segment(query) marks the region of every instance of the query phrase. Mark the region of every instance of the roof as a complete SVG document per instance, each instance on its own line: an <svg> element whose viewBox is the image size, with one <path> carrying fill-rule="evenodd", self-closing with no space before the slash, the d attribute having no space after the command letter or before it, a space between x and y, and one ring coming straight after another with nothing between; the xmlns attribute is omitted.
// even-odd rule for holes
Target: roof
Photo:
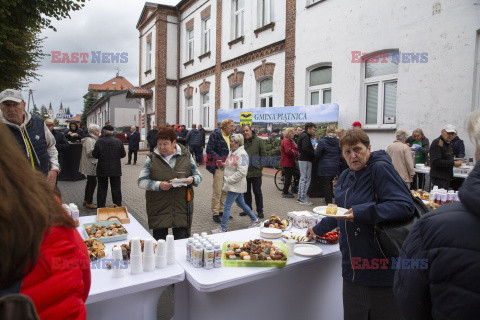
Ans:
<svg viewBox="0 0 480 320"><path fill-rule="evenodd" d="M127 93L126 98L141 98L152 97L153 95L153 91L150 89L143 88L137 87L132 87L127 90Z"/></svg>
<svg viewBox="0 0 480 320"><path fill-rule="evenodd" d="M75 115L73 118L71 118L66 120L66 122L77 121L75 122L79 122L81 121L81 117L82 115L80 114Z"/></svg>
<svg viewBox="0 0 480 320"><path fill-rule="evenodd" d="M117 76L107 81L102 84L89 84L88 91L94 90L99 91L113 91L126 90L131 87L133 87L133 85L125 78L121 76Z"/></svg>

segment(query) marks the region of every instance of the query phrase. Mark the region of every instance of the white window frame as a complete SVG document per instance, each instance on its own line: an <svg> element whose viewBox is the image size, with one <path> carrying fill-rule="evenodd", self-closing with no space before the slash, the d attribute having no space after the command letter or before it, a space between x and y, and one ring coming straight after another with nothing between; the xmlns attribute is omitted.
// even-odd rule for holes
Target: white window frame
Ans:
<svg viewBox="0 0 480 320"><path fill-rule="evenodd" d="M232 88L232 108L235 109L243 109L243 84L240 84ZM234 98L234 90L241 86L242 88L242 96L238 98Z"/></svg>
<svg viewBox="0 0 480 320"><path fill-rule="evenodd" d="M191 97L185 99L186 111L186 117L187 127L190 128L193 123L193 97Z"/></svg>
<svg viewBox="0 0 480 320"><path fill-rule="evenodd" d="M152 62L152 39L151 39L146 42L146 71L152 70L151 69Z"/></svg>
<svg viewBox="0 0 480 320"><path fill-rule="evenodd" d="M211 26L208 26L207 25L207 21L209 21L211 25L211 20L210 16L209 16L202 20L202 55L211 51L210 47L211 39Z"/></svg>
<svg viewBox="0 0 480 320"><path fill-rule="evenodd" d="M187 58L186 62L190 61L194 59L194 29L193 27L189 29L187 29L186 36L187 43L186 48L186 58ZM192 38L189 38L191 32L192 36Z"/></svg>
<svg viewBox="0 0 480 320"><path fill-rule="evenodd" d="M312 104L312 98L311 100L312 93L317 92L319 92L319 104L324 104L324 92L330 90L331 94L332 94L333 71L333 69L331 65L317 65L313 67L311 67L308 71L307 84L310 85L311 79L311 73L318 68L323 67L327 67L331 68L332 72L332 82L330 83L308 87L308 95L307 100L310 105Z"/></svg>
<svg viewBox="0 0 480 320"><path fill-rule="evenodd" d="M398 121L397 105L396 108L395 123L391 124L384 124L384 111L385 107L384 102L385 94L384 96L385 86L386 83L397 83L397 91L398 89L398 73L391 74L374 77L366 78L366 66L367 65L366 61L362 63L363 91L362 106L363 110L362 115L365 130L366 129L396 129ZM367 87L371 85L378 85L378 89L377 120L376 124L367 124ZM376 54L396 52L394 51L387 51L370 53L369 55ZM383 59L380 56L379 60Z"/></svg>
<svg viewBox="0 0 480 320"><path fill-rule="evenodd" d="M244 18L245 4L245 0L243 3L244 5L241 9L240 7L237 11L238 0L232 0L233 17L232 21L233 25L233 29L232 27L233 33L233 40L234 40L243 36L244 34ZM240 30L237 30L237 23L236 25L237 18L240 19Z"/></svg>
<svg viewBox="0 0 480 320"><path fill-rule="evenodd" d="M209 92L207 92L201 95L201 100L202 110L201 108L202 115L202 119L203 127L206 128L210 128L210 101ZM204 102L204 99L207 94L209 98L209 102L207 103ZM205 112L207 112L207 115L205 115Z"/></svg>
<svg viewBox="0 0 480 320"><path fill-rule="evenodd" d="M260 79L256 82L258 82L258 94L259 92L258 101L258 105L261 109L262 101L263 100L265 99L266 108L271 107L273 107L273 78L271 77L267 77ZM272 82L272 91L270 92L261 94L260 92L261 86L261 82L268 79L270 79ZM271 102L270 100L271 97Z"/></svg>
<svg viewBox="0 0 480 320"><path fill-rule="evenodd" d="M272 0L258 0L258 26L259 28L269 24L273 21L274 14L273 16L274 1Z"/></svg>

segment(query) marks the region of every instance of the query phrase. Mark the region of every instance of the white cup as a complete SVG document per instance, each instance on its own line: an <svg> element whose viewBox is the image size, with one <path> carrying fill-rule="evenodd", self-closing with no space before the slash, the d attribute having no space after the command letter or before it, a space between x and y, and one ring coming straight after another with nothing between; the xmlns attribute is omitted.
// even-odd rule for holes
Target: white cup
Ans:
<svg viewBox="0 0 480 320"><path fill-rule="evenodd" d="M134 255L131 254L130 257L130 271L132 275L141 274L143 271L143 267L142 254Z"/></svg>
<svg viewBox="0 0 480 320"><path fill-rule="evenodd" d="M165 267L167 263L166 256L166 244L165 240L162 239L157 241L157 247L155 253L155 264L156 268L160 268L158 269Z"/></svg>
<svg viewBox="0 0 480 320"><path fill-rule="evenodd" d="M167 235L166 239L167 253L170 250L174 250L174 236L172 235Z"/></svg>
<svg viewBox="0 0 480 320"><path fill-rule="evenodd" d="M294 252L293 252L294 250L296 241L293 239L287 239L286 244L286 245L288 252L288 256L293 256Z"/></svg>
<svg viewBox="0 0 480 320"><path fill-rule="evenodd" d="M131 243L131 255L142 255L141 248L140 238L136 237L137 238L132 238Z"/></svg>
<svg viewBox="0 0 480 320"><path fill-rule="evenodd" d="M144 243L143 263L143 267L144 271L151 271L155 269L155 258L153 248L153 240L151 239L147 239Z"/></svg>
<svg viewBox="0 0 480 320"><path fill-rule="evenodd" d="M174 264L175 262L175 251L167 251L166 260L167 260L167 264L170 265Z"/></svg>
<svg viewBox="0 0 480 320"><path fill-rule="evenodd" d="M112 277L115 278L119 278L124 276L124 271L125 271L122 267L123 263L123 259L122 250L120 247L114 247L113 250L113 259L114 259L112 267Z"/></svg>

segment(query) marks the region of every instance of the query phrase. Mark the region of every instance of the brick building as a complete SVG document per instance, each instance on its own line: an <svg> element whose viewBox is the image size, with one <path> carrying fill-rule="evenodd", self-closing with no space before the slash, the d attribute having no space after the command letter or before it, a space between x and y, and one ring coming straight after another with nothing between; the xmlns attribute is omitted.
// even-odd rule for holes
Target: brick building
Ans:
<svg viewBox="0 0 480 320"><path fill-rule="evenodd" d="M460 135L468 144L463 124L467 114L480 106L480 19L480 7L470 0L428 2L417 0L402 4L394 0L377 1L373 0L346 2L331 0L182 0L175 7L146 2L136 26L139 31L139 88L135 88L135 97L142 97L142 106L148 118L157 123L203 124L208 131L216 127L216 111L220 108L243 108L318 104L335 102L340 105L339 125L347 129L355 121L360 121L369 132L373 148L382 148L393 141L396 129L412 130L420 126L431 140L439 136L442 126L448 122L457 126Z"/></svg>

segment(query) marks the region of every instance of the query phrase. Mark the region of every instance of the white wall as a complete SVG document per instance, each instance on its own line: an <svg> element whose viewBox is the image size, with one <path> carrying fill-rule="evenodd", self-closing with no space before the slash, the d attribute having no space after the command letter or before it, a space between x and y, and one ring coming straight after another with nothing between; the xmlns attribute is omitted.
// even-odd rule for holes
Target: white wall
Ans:
<svg viewBox="0 0 480 320"><path fill-rule="evenodd" d="M260 33L256 39L254 31L259 28L258 13L258 0L249 0L245 1L244 21L244 43L236 43L229 49L228 42L234 40L233 31L233 0L224 0L222 6L222 61L226 61L271 44L285 39L286 8L285 1L272 0L274 14L273 19L275 23L274 32L269 29Z"/></svg>
<svg viewBox="0 0 480 320"><path fill-rule="evenodd" d="M261 59L247 64L237 67L237 72L244 71L243 88L243 108L252 108L259 107L258 94L259 88L253 71L257 66L261 65ZM280 53L266 58L266 63L275 63L275 68L273 76L273 106L284 106L284 86L285 74L284 53ZM233 73L233 69L222 71L221 80L221 101L220 108L227 109L233 108L231 101L232 99L232 92L230 86L229 88L228 76Z"/></svg>
<svg viewBox="0 0 480 320"><path fill-rule="evenodd" d="M198 86L203 83L203 79L202 79L189 83L194 88L193 93L193 118L192 123L196 124L200 124L202 119L201 110L202 112L201 103L201 97ZM206 130L213 130L215 125L214 123L215 117L215 79L214 75L211 76L204 79L210 83L209 99L210 105L209 119L210 127L205 127ZM186 101L184 93L185 88L187 88L188 84L185 84L180 87L180 124L183 124L187 125Z"/></svg>
<svg viewBox="0 0 480 320"><path fill-rule="evenodd" d="M115 127L126 126L131 126L133 125L138 126L139 124L139 113L138 109L126 108L116 108L114 109L115 121L114 125Z"/></svg>
<svg viewBox="0 0 480 320"><path fill-rule="evenodd" d="M166 122L170 124L175 124L177 123L176 119L177 101L177 91L176 87L171 86L167 86L166 110Z"/></svg>
<svg viewBox="0 0 480 320"><path fill-rule="evenodd" d="M177 79L177 61L178 57L177 48L177 27L178 19L175 17L167 16L167 21L170 23L167 23L167 79Z"/></svg>
<svg viewBox="0 0 480 320"><path fill-rule="evenodd" d="M205 0L201 1L198 1L181 14L180 41L180 77L182 78L215 65L216 21L216 1ZM211 6L210 21L211 26L210 37L210 50L211 54L210 57L204 58L200 62L199 56L203 54L201 46L202 46L202 27L201 12L209 6ZM184 63L187 62L187 42L186 23L190 21L194 17L194 61L193 65L184 66Z"/></svg>
<svg viewBox="0 0 480 320"><path fill-rule="evenodd" d="M306 70L309 66L323 62L331 62L333 67L332 78L332 101L340 104L340 126L349 127L355 121L365 122L363 107L363 65L351 62L351 51L361 51L366 53L387 49L397 49L402 52L428 52L428 63L404 63L399 66L397 97L397 129L403 129L410 132L417 127L421 127L430 140L436 139L445 123L451 123L457 126L459 136L465 140L468 155L473 156L473 146L468 140L464 125L466 117L472 109L473 74L476 34L480 27L480 7L469 0L449 0L441 1L441 13L433 15L433 2L416 0L407 2L366 0L353 2L325 1L309 8L305 8L305 1L297 1L296 38L295 92L295 105L306 104ZM394 140L394 130L369 132L374 149L383 147Z"/></svg>
<svg viewBox="0 0 480 320"><path fill-rule="evenodd" d="M140 32L140 39L142 48L141 65L140 75L141 77L140 81L142 85L147 83L155 79L155 72L156 52L155 48L156 38L156 33L155 18L153 18L152 21L147 24ZM151 70L152 72L145 76L146 66L147 51L146 42L146 37L152 32L152 51Z"/></svg>

